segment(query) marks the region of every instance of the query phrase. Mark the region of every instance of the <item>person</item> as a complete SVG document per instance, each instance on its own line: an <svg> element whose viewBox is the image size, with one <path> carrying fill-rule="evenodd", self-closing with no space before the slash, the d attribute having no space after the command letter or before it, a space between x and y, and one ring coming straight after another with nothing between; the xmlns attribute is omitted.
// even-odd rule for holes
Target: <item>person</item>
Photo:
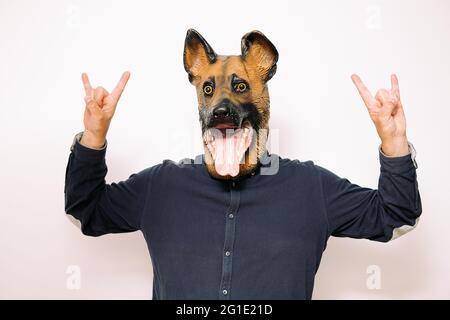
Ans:
<svg viewBox="0 0 450 320"><path fill-rule="evenodd" d="M153 299L311 299L316 273L329 236L360 238L388 242L415 228L422 210L416 174L415 150L406 137L406 123L397 76L391 75L391 89L381 89L374 97L356 74L352 78L382 139L379 150L380 170L378 189L360 187L311 162L286 159L268 152L249 132L262 127L254 113L266 111L260 106L237 105L232 99L243 99L259 86L265 96L267 75L278 58L276 52L260 33L246 35L242 57L217 56L202 37L188 32L185 48L185 68L198 91L205 153L196 158L177 162L166 160L117 183L106 184L106 136L120 97L130 76L126 71L111 93L101 87L92 87L86 74L81 75L85 90L84 131L75 136L66 170L65 211L78 222L84 235L92 236L141 230L148 245L154 272ZM277 164L275 172L264 174L264 170L273 164L273 158ZM256 154L256 164L247 163L251 151ZM271 53L273 57L265 67L264 62ZM252 68L265 74L252 74ZM211 133L212 128L218 132L215 137ZM265 60L258 59L262 51ZM241 119L232 126L233 119Z"/></svg>

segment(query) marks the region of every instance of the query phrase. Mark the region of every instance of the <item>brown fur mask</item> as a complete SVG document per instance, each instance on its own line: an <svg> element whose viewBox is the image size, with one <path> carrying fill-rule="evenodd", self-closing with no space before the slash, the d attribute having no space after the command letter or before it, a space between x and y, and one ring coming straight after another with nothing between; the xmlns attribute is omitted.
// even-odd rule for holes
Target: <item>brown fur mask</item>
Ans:
<svg viewBox="0 0 450 320"><path fill-rule="evenodd" d="M198 106L202 128L205 157L209 173L216 178L227 179L248 174L254 171L258 166L259 161L266 150L270 109L267 82L275 74L278 57L278 53L274 45L259 31L252 31L243 36L241 43L241 55L217 55L208 43L197 31L189 29L186 36L184 51L184 66L190 81L196 88L198 99ZM218 161L239 158L239 165L220 166ZM239 151L224 152L231 149Z"/></svg>

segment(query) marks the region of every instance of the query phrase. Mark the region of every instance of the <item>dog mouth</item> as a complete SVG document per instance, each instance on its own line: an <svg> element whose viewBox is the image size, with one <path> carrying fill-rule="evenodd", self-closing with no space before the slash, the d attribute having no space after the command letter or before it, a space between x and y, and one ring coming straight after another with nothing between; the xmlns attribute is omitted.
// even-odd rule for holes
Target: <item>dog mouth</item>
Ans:
<svg viewBox="0 0 450 320"><path fill-rule="evenodd" d="M239 126L232 123L220 123L206 129L203 135L203 139L214 161L215 170L219 175L235 177L239 174L240 165L244 158L245 153L251 144L253 136L253 127L249 121L243 121L241 125Z"/></svg>

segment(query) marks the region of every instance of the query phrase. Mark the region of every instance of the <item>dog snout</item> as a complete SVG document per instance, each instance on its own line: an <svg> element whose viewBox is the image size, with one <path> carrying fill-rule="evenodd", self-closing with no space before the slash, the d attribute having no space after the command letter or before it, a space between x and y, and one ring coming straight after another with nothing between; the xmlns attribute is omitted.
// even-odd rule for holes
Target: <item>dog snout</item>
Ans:
<svg viewBox="0 0 450 320"><path fill-rule="evenodd" d="M220 105L213 110L213 114L214 118L225 118L229 116L230 114L230 107L227 105Z"/></svg>
<svg viewBox="0 0 450 320"><path fill-rule="evenodd" d="M222 119L230 117L232 110L231 102L227 99L225 99L219 103L213 110L213 117L218 120L218 119Z"/></svg>
<svg viewBox="0 0 450 320"><path fill-rule="evenodd" d="M204 109L203 115L205 121L203 122L206 127L214 127L220 125L232 125L238 127L241 123L244 115L240 107L235 105L228 99L223 99L223 100L210 109Z"/></svg>

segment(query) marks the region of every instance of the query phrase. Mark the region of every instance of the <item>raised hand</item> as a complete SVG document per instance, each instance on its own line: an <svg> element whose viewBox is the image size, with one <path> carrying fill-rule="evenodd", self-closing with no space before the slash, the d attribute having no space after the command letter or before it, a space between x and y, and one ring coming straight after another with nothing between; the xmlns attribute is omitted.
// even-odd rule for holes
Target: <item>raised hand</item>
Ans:
<svg viewBox="0 0 450 320"><path fill-rule="evenodd" d="M406 135L406 120L400 98L400 93L398 79L396 75L391 75L391 89L379 89L374 98L358 75L352 75L352 80L359 92L368 110L370 116L376 127L379 136L382 142L381 146L383 153L389 156L401 156L409 153L408 143Z"/></svg>
<svg viewBox="0 0 450 320"><path fill-rule="evenodd" d="M125 72L112 92L110 93L102 87L97 87L93 89L89 81L87 74L83 73L82 76L82 80L86 95L85 99L86 105L84 115L84 125L85 129L80 143L91 148L100 148L105 144L107 132L118 102L128 80L130 76L130 72Z"/></svg>

